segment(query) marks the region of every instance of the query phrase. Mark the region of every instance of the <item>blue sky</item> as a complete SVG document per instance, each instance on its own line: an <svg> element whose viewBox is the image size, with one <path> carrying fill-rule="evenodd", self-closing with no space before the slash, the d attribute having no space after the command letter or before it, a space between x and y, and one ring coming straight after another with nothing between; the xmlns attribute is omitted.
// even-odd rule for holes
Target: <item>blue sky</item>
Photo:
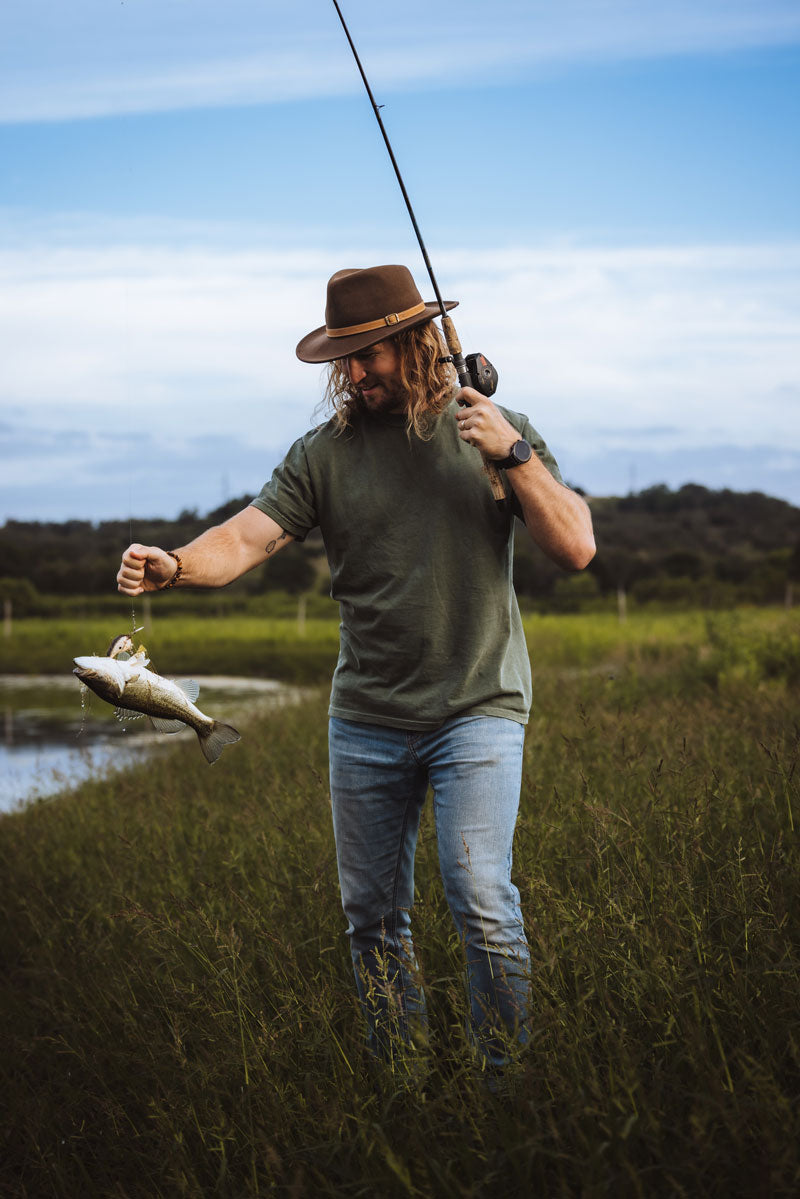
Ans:
<svg viewBox="0 0 800 1199"><path fill-rule="evenodd" d="M498 1L411 0L391 16L360 0L342 2L395 149L445 295L460 299L456 323L465 348L487 352L500 370L499 402L528 414L556 452L566 477L599 495L663 481L761 489L800 504L800 73L800 8L794 0ZM258 490L283 449L310 424L320 393L320 372L295 360L295 342L323 319L325 281L339 267L407 261L427 297L431 290L381 138L329 0L284 3L198 0L75 0L5 0L0 24L0 518L43 519L168 514Z"/></svg>

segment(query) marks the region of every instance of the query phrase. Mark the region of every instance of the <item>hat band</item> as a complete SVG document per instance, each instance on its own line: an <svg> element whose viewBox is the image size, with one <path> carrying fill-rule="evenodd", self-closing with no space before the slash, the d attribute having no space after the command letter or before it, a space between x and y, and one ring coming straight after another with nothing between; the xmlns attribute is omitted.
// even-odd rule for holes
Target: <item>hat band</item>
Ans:
<svg viewBox="0 0 800 1199"><path fill-rule="evenodd" d="M371 331L386 326L390 326L398 324L405 320L424 312L426 307L425 303L421 301L419 304L398 313L391 313L379 319L355 325L334 329L326 328L327 336L333 338L345 337Z"/></svg>

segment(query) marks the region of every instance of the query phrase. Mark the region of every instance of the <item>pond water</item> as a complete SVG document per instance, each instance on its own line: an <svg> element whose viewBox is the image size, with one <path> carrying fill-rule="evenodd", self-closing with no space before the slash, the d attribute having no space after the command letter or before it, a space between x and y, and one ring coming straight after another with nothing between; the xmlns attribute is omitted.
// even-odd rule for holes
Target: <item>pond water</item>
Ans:
<svg viewBox="0 0 800 1199"><path fill-rule="evenodd" d="M0 712L2 716L2 739L0 743L0 813L9 811L35 799L44 798L111 769L122 769L145 753L152 755L180 739L196 740L196 734L190 729L168 736L155 733L146 718L118 721L111 706L87 691L82 697L80 684L71 674L62 676L0 676ZM301 689L269 680L212 676L197 678L201 691L198 706L207 713L230 724L260 708L296 701L304 694Z"/></svg>

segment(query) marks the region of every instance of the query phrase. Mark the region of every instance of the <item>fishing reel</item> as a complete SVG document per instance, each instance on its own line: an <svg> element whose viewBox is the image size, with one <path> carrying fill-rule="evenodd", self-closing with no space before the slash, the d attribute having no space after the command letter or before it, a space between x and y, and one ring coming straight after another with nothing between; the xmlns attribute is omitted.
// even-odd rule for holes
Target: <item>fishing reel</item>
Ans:
<svg viewBox="0 0 800 1199"><path fill-rule="evenodd" d="M477 391L485 396L490 397L495 393L498 383L498 374L494 367L483 354L475 353L466 355L465 362L470 378L470 385Z"/></svg>
<svg viewBox="0 0 800 1199"><path fill-rule="evenodd" d="M456 368L461 386L468 385L483 395L489 397L495 393L498 383L498 374L492 363L482 354L478 353L468 354L462 361L469 377L468 384L463 379L458 362L453 354L447 355L439 358L439 362L451 362Z"/></svg>

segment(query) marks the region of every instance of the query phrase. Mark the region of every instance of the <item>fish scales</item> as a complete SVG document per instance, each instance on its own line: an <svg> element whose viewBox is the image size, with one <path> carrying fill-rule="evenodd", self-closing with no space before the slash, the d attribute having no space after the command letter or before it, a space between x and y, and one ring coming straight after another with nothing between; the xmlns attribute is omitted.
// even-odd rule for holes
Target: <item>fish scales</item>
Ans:
<svg viewBox="0 0 800 1199"><path fill-rule="evenodd" d="M194 704L200 688L191 680L179 681L168 679L150 670L136 657L125 660L108 656L76 656L74 674L99 697L121 710L143 713L150 717L156 728L163 732L174 732L184 725L192 728L197 734L202 751L210 763L216 761L225 746L240 740L240 734L231 726L207 716Z"/></svg>

